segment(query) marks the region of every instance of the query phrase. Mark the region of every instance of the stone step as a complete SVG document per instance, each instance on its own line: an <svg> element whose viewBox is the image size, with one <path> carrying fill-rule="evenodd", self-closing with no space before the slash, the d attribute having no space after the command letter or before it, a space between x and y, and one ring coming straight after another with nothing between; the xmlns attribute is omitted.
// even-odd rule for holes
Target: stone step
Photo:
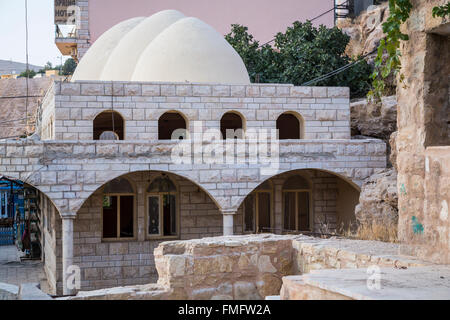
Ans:
<svg viewBox="0 0 450 320"><path fill-rule="evenodd" d="M450 300L450 266L434 266L403 268L380 268L375 266L371 268L329 270L317 270L298 276L291 276L283 277L283 285L281 291L281 300L435 300L439 299Z"/></svg>

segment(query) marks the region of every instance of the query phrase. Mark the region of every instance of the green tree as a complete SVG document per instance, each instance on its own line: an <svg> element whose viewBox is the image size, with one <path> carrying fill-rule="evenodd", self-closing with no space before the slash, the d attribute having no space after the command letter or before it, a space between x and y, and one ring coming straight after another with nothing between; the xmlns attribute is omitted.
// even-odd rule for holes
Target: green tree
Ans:
<svg viewBox="0 0 450 320"><path fill-rule="evenodd" d="M65 75L70 75L74 73L75 69L77 66L77 64L75 60L71 58L67 59L69 60L66 60L62 68L62 74Z"/></svg>
<svg viewBox="0 0 450 320"><path fill-rule="evenodd" d="M295 85L299 85L342 67L353 61L351 57L345 56L345 50L350 38L339 29L322 26L315 28L310 21L303 23L297 21L283 33L278 33L275 38L274 48L268 44L261 46L248 32L247 26L232 25L231 33L227 34L225 38L241 56L247 68L252 82L271 83L291 83ZM348 86L351 90L352 97L362 97L370 90L370 75L373 69L363 60L349 69L314 84L320 86Z"/></svg>
<svg viewBox="0 0 450 320"><path fill-rule="evenodd" d="M36 76L36 72L33 70L29 70L28 68L27 70L23 72L19 75L19 77L23 77L34 78L32 77Z"/></svg>

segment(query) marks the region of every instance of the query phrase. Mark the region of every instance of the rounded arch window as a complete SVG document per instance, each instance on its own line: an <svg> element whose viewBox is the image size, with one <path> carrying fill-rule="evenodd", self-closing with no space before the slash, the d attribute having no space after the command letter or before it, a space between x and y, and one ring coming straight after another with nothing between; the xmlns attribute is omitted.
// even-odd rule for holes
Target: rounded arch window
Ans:
<svg viewBox="0 0 450 320"><path fill-rule="evenodd" d="M286 231L310 231L310 214L311 194L310 185L307 179L299 175L295 175L287 179L283 185L282 189L283 201L283 229Z"/></svg>
<svg viewBox="0 0 450 320"><path fill-rule="evenodd" d="M278 118L276 122L276 127L278 131L280 140L291 139L302 139L302 124L298 117L291 113L282 113Z"/></svg>
<svg viewBox="0 0 450 320"><path fill-rule="evenodd" d="M151 237L172 237L177 235L178 231L178 216L177 189L174 183L167 175L163 175L163 176L155 178L150 184L147 190L147 234Z"/></svg>
<svg viewBox="0 0 450 320"><path fill-rule="evenodd" d="M177 112L166 112L159 118L158 123L158 140L171 140L172 138L179 139L187 139L187 126L185 118L181 114Z"/></svg>
<svg viewBox="0 0 450 320"><path fill-rule="evenodd" d="M105 239L111 239L134 238L134 233L135 216L134 211L134 199L135 195L134 190L130 182L124 178L118 178L107 183L103 189L102 218L102 237Z"/></svg>
<svg viewBox="0 0 450 320"><path fill-rule="evenodd" d="M118 112L112 111L104 111L96 116L93 122L93 140L124 140L124 120L122 116Z"/></svg>
<svg viewBox="0 0 450 320"><path fill-rule="evenodd" d="M220 128L223 139L243 139L243 121L242 117L238 114L234 112L226 112L222 117L220 123Z"/></svg>

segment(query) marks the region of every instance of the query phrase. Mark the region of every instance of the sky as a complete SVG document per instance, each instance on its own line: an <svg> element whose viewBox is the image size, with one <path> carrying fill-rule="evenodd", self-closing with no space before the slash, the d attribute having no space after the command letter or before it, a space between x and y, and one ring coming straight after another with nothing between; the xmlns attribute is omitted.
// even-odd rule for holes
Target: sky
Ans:
<svg viewBox="0 0 450 320"><path fill-rule="evenodd" d="M34 65L43 66L49 61L55 66L61 64L61 55L55 44L54 35L55 31L53 10L54 4L54 0L28 0L28 19L29 41L29 63ZM25 18L25 0L0 0L0 60L11 60L26 63ZM68 58L69 57L63 57L63 62Z"/></svg>

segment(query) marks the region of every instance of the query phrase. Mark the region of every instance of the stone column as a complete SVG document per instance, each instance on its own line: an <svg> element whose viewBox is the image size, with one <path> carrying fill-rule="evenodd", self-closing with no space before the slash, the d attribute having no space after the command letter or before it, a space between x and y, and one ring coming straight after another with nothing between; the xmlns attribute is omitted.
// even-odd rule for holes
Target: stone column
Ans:
<svg viewBox="0 0 450 320"><path fill-rule="evenodd" d="M226 236L233 235L234 233L234 223L233 219L235 214L236 214L236 211L222 211L223 217L223 235Z"/></svg>
<svg viewBox="0 0 450 320"><path fill-rule="evenodd" d="M68 268L73 265L73 221L77 214L66 214L62 216L62 252L63 274L63 295L70 295L74 293L73 288L68 289L68 277L72 274L67 272Z"/></svg>

